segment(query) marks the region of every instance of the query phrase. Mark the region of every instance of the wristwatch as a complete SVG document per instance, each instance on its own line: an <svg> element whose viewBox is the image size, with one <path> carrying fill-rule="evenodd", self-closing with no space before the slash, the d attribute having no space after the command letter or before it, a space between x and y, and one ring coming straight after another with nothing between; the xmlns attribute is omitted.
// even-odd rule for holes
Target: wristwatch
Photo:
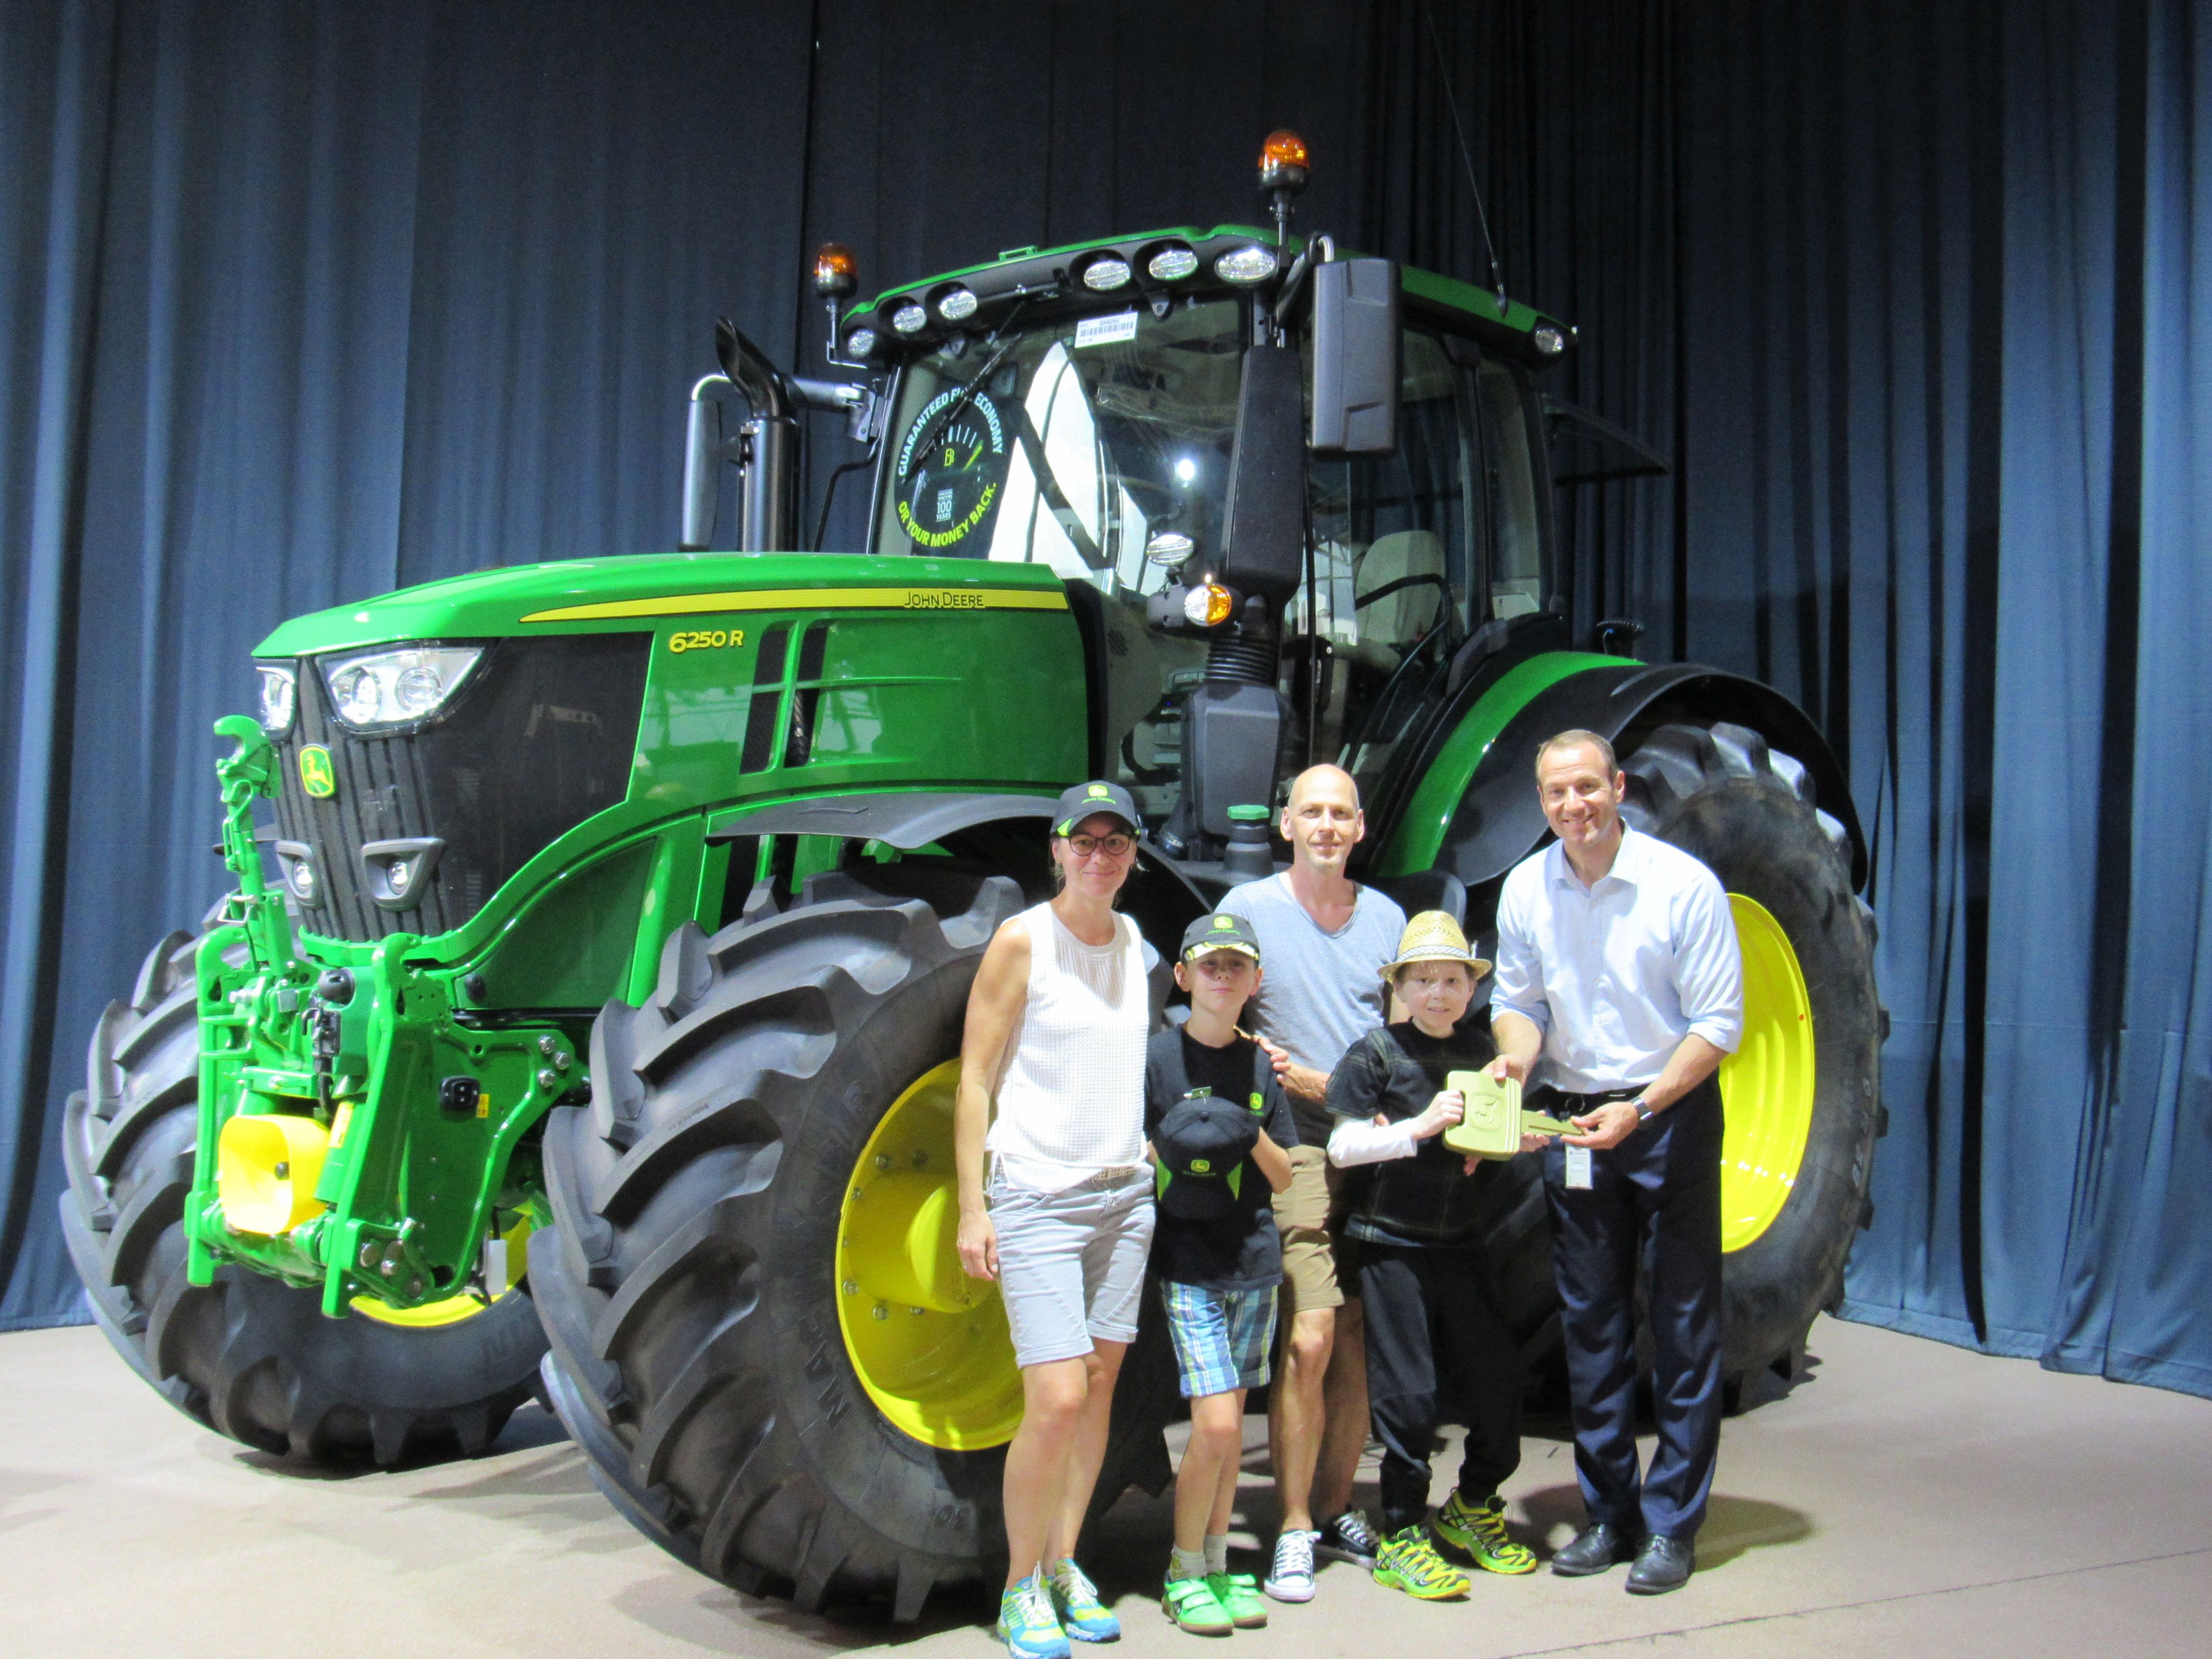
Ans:
<svg viewBox="0 0 2212 1659"><path fill-rule="evenodd" d="M1638 1095L1632 1103L1637 1110L1638 1127L1657 1115L1657 1109L1654 1108L1644 1097Z"/></svg>

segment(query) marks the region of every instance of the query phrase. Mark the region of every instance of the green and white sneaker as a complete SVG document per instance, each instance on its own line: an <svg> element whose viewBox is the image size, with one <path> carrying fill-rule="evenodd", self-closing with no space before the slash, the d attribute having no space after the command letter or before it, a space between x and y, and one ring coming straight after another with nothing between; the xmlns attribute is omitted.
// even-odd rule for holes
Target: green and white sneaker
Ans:
<svg viewBox="0 0 2212 1659"><path fill-rule="evenodd" d="M1168 1578L1164 1586L1162 1610L1184 1631L1205 1636L1228 1636L1235 1627L1228 1611L1221 1604L1206 1577Z"/></svg>
<svg viewBox="0 0 2212 1659"><path fill-rule="evenodd" d="M1505 1530L1503 1500L1494 1492L1478 1504L1468 1504L1455 1490L1433 1518L1434 1531L1444 1543L1470 1558L1477 1566L1496 1574L1519 1575L1534 1571L1538 1563L1531 1550L1510 1538Z"/></svg>
<svg viewBox="0 0 2212 1659"><path fill-rule="evenodd" d="M1284 1602L1302 1603L1312 1600L1315 1593L1314 1556L1317 1531L1286 1529L1278 1538L1270 1572L1261 1587L1266 1595Z"/></svg>
<svg viewBox="0 0 2212 1659"><path fill-rule="evenodd" d="M1010 1659L1070 1659L1070 1645L1054 1613L1048 1591L1035 1572L1004 1592L995 1634L1006 1644Z"/></svg>
<svg viewBox="0 0 2212 1659"><path fill-rule="evenodd" d="M1263 1628L1268 1622L1267 1610L1257 1594L1255 1577L1250 1574L1232 1574L1225 1572L1206 1574L1206 1582L1236 1629Z"/></svg>
<svg viewBox="0 0 2212 1659"><path fill-rule="evenodd" d="M1103 1643L1118 1640L1122 1632L1117 1617L1101 1603L1095 1586L1072 1558L1065 1558L1051 1568L1048 1584L1052 1603L1066 1635L1073 1641Z"/></svg>
<svg viewBox="0 0 2212 1659"><path fill-rule="evenodd" d="M1382 1539L1373 1577L1377 1584L1403 1591L1417 1599L1433 1601L1464 1597L1471 1591L1470 1579L1437 1554L1425 1527L1415 1523Z"/></svg>

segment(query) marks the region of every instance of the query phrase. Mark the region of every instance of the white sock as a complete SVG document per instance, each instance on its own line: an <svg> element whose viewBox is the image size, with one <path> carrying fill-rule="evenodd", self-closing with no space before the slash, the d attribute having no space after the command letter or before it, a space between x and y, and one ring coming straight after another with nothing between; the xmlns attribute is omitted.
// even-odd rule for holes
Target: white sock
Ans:
<svg viewBox="0 0 2212 1659"><path fill-rule="evenodd" d="M1208 1570L1205 1551L1191 1552L1175 1546L1171 1551L1171 1564L1170 1576L1171 1579L1199 1578L1205 1577Z"/></svg>
<svg viewBox="0 0 2212 1659"><path fill-rule="evenodd" d="M1228 1540L1226 1534L1205 1534L1203 1541L1203 1550L1206 1572L1209 1574L1219 1574L1227 1572L1227 1557Z"/></svg>

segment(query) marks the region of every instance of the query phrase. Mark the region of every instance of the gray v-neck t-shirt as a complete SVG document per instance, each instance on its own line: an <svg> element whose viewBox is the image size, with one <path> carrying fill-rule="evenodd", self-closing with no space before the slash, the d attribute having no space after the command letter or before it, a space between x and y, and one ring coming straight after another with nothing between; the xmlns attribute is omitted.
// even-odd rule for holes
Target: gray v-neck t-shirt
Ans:
<svg viewBox="0 0 2212 1659"><path fill-rule="evenodd" d="M1218 908L1250 921L1261 945L1264 982L1246 1011L1244 1023L1286 1050L1296 1062L1328 1074L1361 1036L1386 1024L1387 1000L1379 970L1395 956L1407 920L1397 902L1370 886L1358 884L1352 918L1334 934L1324 931L1297 902L1284 873L1231 888ZM1326 1145L1332 1123L1325 1105L1291 1096L1301 1139L1308 1145Z"/></svg>

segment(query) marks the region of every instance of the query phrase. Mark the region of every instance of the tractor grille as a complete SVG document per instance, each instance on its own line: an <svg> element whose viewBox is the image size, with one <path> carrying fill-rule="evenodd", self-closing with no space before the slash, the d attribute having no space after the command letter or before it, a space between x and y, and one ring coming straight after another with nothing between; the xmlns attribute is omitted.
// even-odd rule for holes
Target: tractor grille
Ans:
<svg viewBox="0 0 2212 1659"><path fill-rule="evenodd" d="M455 701L431 723L410 732L373 737L349 732L332 718L319 665L313 658L297 664L297 712L291 733L279 744L284 767L276 809L279 839L311 848L316 882L312 899L300 903L300 924L310 933L366 943L403 931L432 936L464 925L528 859L586 818L623 799L631 774L652 635L609 634L494 641ZM390 910L374 902L362 848L369 842L431 836L445 844L411 907ZM329 798L309 797L301 784L300 751L312 744L328 749L337 787Z"/></svg>

